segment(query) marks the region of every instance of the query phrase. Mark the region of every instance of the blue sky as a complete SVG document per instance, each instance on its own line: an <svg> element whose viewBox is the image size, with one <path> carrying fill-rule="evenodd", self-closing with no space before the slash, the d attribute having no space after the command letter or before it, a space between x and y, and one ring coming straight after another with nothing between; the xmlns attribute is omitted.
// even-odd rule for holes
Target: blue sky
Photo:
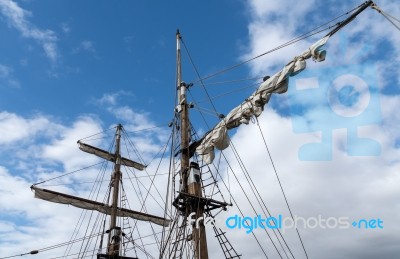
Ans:
<svg viewBox="0 0 400 259"><path fill-rule="evenodd" d="M28 30L38 30L43 34L48 33L43 39L33 36L24 36L20 29L16 28L8 18L2 16L2 36L1 47L4 51L2 63L9 71L3 83L7 95L2 95L2 109L20 111L25 114L29 111L43 112L51 109L54 116L72 119L83 112L90 113L99 111L93 101L101 98L105 93L125 92L132 95L126 99L140 110L151 105L173 105L174 91L171 86L175 77L175 32L179 27L191 49L195 50L198 46L202 46L201 61L198 55L193 54L200 62L211 61L207 66L199 64L199 69L206 73L237 62L239 44L246 39L239 36L246 32L246 23L242 22L245 17L242 11L245 4L235 1L229 4L221 2L213 5L190 2L174 5L163 3L122 2L114 3L110 10L110 3L87 2L83 5L72 5L67 2L54 2L50 1L32 2L28 1L19 3L26 11L23 18ZM50 54L44 50L45 44L51 44L54 49ZM161 113L157 120L170 115L170 113ZM220 15L227 12L232 14L222 19ZM96 5L96 12L91 7Z"/></svg>
<svg viewBox="0 0 400 259"><path fill-rule="evenodd" d="M208 75L269 50L298 36L359 5L361 1L289 1L238 0L168 2L164 1L72 1L30 0L20 1L0 0L0 180L5 186L0 192L0 255L21 253L36 247L37 233L62 242L70 236L66 224L72 224L76 218L66 216L66 210L55 208L34 199L29 186L36 181L83 167L98 160L82 156L76 146L77 140L109 128L117 123L122 123L131 131L161 125L166 126L173 116L175 92L175 31L179 28L192 58L201 76ZM399 126L400 82L399 66L400 56L400 32L379 14L370 8L326 43L327 59L323 63L308 62L306 71L291 79L289 93L273 96L264 113L259 119L294 211L301 216L346 216L351 218L382 217L386 225L383 231L304 230L304 238L311 258L392 258L399 253L400 227L397 221L400 216L398 204L400 176ZM244 65L227 73L204 82L212 97L243 89L213 100L218 112L226 114L256 89L264 75L272 75L326 33L322 33ZM255 123L231 132L231 138L258 183L265 183L268 188L262 188L262 196L276 209L274 214L287 213L270 164L258 163L266 157ZM163 127L152 133L134 135L139 147L148 161L158 151L168 136L168 127ZM341 88L334 81L347 72L369 83L367 88ZM263 258L259 250L244 247L243 233L233 231L232 237L247 258ZM200 108L208 110L213 109L198 82L191 90ZM400 6L394 1L384 0L375 3L391 15L400 18ZM197 76L184 52L183 79L188 82L196 82ZM194 108L193 123L204 133L208 128ZM226 84L206 84L247 78L255 79ZM205 113L209 126L219 120ZM312 146L311 153L306 144L322 141L322 146ZM300 258L302 254L295 237L291 236ZM357 135L372 141L357 142ZM319 85L313 88L312 83L312 78L317 78ZM317 159L319 147L324 155ZM377 248L376 239L384 244ZM228 150L227 157L234 156ZM52 231L43 229L50 226Z"/></svg>

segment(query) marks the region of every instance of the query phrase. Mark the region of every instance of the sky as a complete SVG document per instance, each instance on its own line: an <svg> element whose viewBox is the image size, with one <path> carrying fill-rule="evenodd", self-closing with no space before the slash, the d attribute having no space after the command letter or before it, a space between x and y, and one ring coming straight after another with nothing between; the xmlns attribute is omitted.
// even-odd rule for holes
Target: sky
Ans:
<svg viewBox="0 0 400 259"><path fill-rule="evenodd" d="M100 1L0 0L0 184L0 254L4 256L18 254L67 240L80 213L65 206L50 204L34 199L29 187L34 183L96 163L97 159L81 155L75 141L111 128L120 122L130 132L157 127L153 132L135 134L135 142L145 161L149 161L163 146L169 135L168 123L174 118L175 94L176 48L175 32L179 29L183 38L183 81L194 82L189 98L196 106L191 110L192 122L200 135L219 120L210 113L214 108L221 114L226 114L251 94L261 82L263 76L272 75L322 37L327 31L263 56L227 72L200 82L197 75L203 78L266 52L331 20L359 5L362 1L293 1L236 0L168 2L164 1ZM319 217L347 217L351 222L362 219L383 219L383 228L299 228L309 258L396 258L400 253L400 206L398 201L400 196L400 140L398 107L400 103L400 31L377 12L369 8L342 30L331 38L323 48L327 50L326 61L320 62L308 61L306 70L291 78L288 93L273 96L260 117L230 133L230 138L273 215L290 216L260 133L261 128L285 193L294 215L306 218ZM266 258L258 247L241 229L225 229L231 241L244 258ZM383 11L400 19L400 6L394 1L382 0L376 3ZM296 258L306 258L293 229L286 234ZM231 179L231 193L237 193L239 203L246 204L238 183ZM276 252L266 240L264 245L270 258L279 258ZM211 258L221 257L215 242L210 244ZM221 228L226 218L238 212L234 206L222 217ZM240 180L245 181L237 163L232 165ZM233 158L232 148L225 153L228 159ZM251 216L251 209L243 204L243 210ZM208 96L212 97L213 105L207 102ZM87 191L71 190L82 195Z"/></svg>

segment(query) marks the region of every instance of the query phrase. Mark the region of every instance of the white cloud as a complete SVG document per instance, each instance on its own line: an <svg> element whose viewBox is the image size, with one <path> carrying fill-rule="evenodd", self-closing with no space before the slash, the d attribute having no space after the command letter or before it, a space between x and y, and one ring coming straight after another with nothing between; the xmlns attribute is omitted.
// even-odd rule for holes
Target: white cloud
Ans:
<svg viewBox="0 0 400 259"><path fill-rule="evenodd" d="M28 17L32 14L19 6L16 2L9 0L0 0L0 10L3 15L7 18L10 25L15 28L21 33L23 37L33 39L39 42L42 46L45 52L47 57L53 62L57 61L59 55L57 51L57 47L56 43L57 39L56 34L51 30L43 30L38 28L34 25L28 21L27 16Z"/></svg>
<svg viewBox="0 0 400 259"><path fill-rule="evenodd" d="M156 126L155 122L150 119L150 113L143 111L139 111L135 110L128 106L123 104L123 98L125 97L134 98L134 94L124 91L120 91L113 93L106 93L100 98L93 102L100 107L105 109L114 116L118 120L122 121L125 128L129 131L139 131L145 129L151 128Z"/></svg>
<svg viewBox="0 0 400 259"><path fill-rule="evenodd" d="M395 204L400 192L395 187L400 181L398 174L400 150L394 146L400 137L396 126L400 121L396 108L399 102L398 96L380 96L382 121L370 126L357 128L359 136L373 139L381 145L381 154L377 156L357 157L347 155L349 129L335 126L335 121L330 121L332 132L313 132L295 135L293 117L284 117L267 107L259 121L265 136L281 181L292 210L295 215L305 217L316 217L320 215L327 217L349 217L350 220L380 218L384 221L384 228L379 231L351 229L344 230L310 229L299 229L310 258L358 258L395 257L399 252L399 248L394 248L399 241L397 220L399 212ZM251 18L249 26L249 48L244 54L244 59L256 56L297 36L311 27L305 23L318 18L312 15L319 11L317 2L313 1L300 2L290 1L248 1ZM289 216L282 194L257 125L241 126L231 138L234 145L266 204L273 215ZM389 36L388 31L395 29L386 22L380 21L376 11L368 10L346 29L347 41L333 38L327 45L331 45L327 58L333 64L356 64L365 61L366 56L353 56L360 50L360 46L375 44L385 39L396 52L394 59L398 58L399 39L398 34ZM301 53L307 46L302 43L271 54L250 64L251 73L257 75L274 73L295 56ZM239 165L231 161L236 160L231 151L227 151L227 156L238 177L239 182L230 174L231 191L246 216L255 216L244 195L248 195L259 213L262 212ZM302 145L313 142L321 142L322 134L332 134L331 143L324 143L332 149L333 157L331 161L300 161L298 152ZM242 230L225 229L236 249L246 257L253 258L264 258L254 239ZM317 118L324 118L329 109L324 109L322 102L326 96L316 96L310 92L310 96L305 96L298 103L305 103L312 107L310 113L319 114ZM296 257L305 257L295 231L288 231L285 236ZM258 229L256 233L270 257L279 257L264 232ZM372 46L367 57L375 61L377 52L387 54L381 49ZM358 3L350 3L335 15L333 11L331 17L353 8ZM235 206L223 218L239 213ZM270 98L280 103L284 97L275 95ZM391 3L383 2L382 7L390 8ZM393 7L392 14L396 14L398 7ZM342 47L346 47L346 53L340 52ZM322 73L318 79L322 80L326 77ZM244 186L244 193L240 188L238 182ZM363 74L368 80L371 75ZM375 246L377 239L381 245ZM322 22L313 23L314 27ZM304 123L316 123L312 120ZM330 6L329 2L322 5Z"/></svg>
<svg viewBox="0 0 400 259"><path fill-rule="evenodd" d="M309 257L322 258L346 258L348 253L352 254L351 258L373 258L382 253L388 258L399 251L389 249L399 242L397 219L400 213L395 205L400 192L396 186L400 181L397 171L400 164L400 150L393 147L394 140L399 137L398 132L394 134L393 123L400 123L394 104L398 98L384 101L390 105L383 111L385 119L382 124L374 128L372 133L382 146L382 155L375 157L349 157L339 144L347 141L347 130L333 130L332 150L334 155L332 161L299 161L298 156L299 147L313 140L311 134L294 134L292 130L292 122L290 118L284 118L268 108L259 120L277 171L294 215L305 217L347 217L351 220L381 218L384 222L384 229L377 230L339 229L333 230L317 228L313 229L300 229ZM289 214L257 125L251 124L239 128L232 141L252 179L273 216L280 214L287 218ZM230 177L231 191L246 216L255 216L244 195L248 195L259 213L264 216L252 193L249 184L230 150L226 155L245 190L244 194L231 172ZM231 241L244 256L254 258L264 258L253 237L245 234L243 229L225 229ZM294 231L290 230L284 235L297 257L302 257L301 246ZM267 251L267 255L274 258L278 256L273 247L266 244L270 242L262 230L258 229L254 231ZM226 214L220 213L222 228L226 218L240 212L234 206ZM386 245L378 248L371 246L375 239L384 241ZM332 245L332 240L341 240Z"/></svg>
<svg viewBox="0 0 400 259"><path fill-rule="evenodd" d="M4 81L6 84L16 88L20 87L20 82L15 79L14 78L12 74L13 74L13 70L11 67L1 64L0 65L0 80L4 80Z"/></svg>
<svg viewBox="0 0 400 259"><path fill-rule="evenodd" d="M267 18L276 17L287 20L290 25L295 23L299 23L299 20L295 18L311 10L315 6L316 2L315 0L310 0L304 1L300 3L294 0L284 1L285 2L276 0L272 1L268 1L268 2L260 0L249 0L248 4L250 8L252 19L263 19Z"/></svg>
<svg viewBox="0 0 400 259"><path fill-rule="evenodd" d="M377 157L349 157L345 152L347 140L347 130L333 130L333 161L307 162L297 160L299 147L306 143L320 140L321 133L312 133L301 135L293 133L291 119L283 117L269 109L259 118L282 183L295 215L311 217L321 214L328 216L346 216L357 219L361 217L369 218L380 217L384 220L385 229L381 231L328 230L316 229L300 230L310 258L391 258L398 255L398 223L399 213L396 200L400 194L397 186L400 181L398 174L400 151L393 144L399 138L398 127L400 119L397 107L400 101L398 96L381 96L383 123L365 130L365 136L374 136L382 146L382 154ZM18 115L2 112L0 116L0 129L8 129L6 134L0 131L0 143L17 145L21 156L40 172L34 176L43 179L84 165L93 161L91 156L82 154L77 148L75 141L85 136L102 131L101 123L90 117L80 117L71 126L52 122L44 117L24 118ZM0 206L7 216L20 215L31 222L18 225L6 220L0 221L0 238L5 245L11 237L15 243L1 250L6 256L42 247L51 240L55 243L68 240L66 233L71 234L71 226L75 226L76 210L70 207L50 204L33 199L29 188L30 182L18 175L18 169L28 165L24 164L17 168L9 169L0 166L0 182L7 186L0 191ZM283 2L252 1L254 21L250 26L250 50L244 56L257 54L291 38L298 28L297 17L304 17L315 1L298 2L299 8L294 8L297 2L291 1ZM288 214L284 201L256 125L248 125L240 128L232 139L264 199L273 214ZM118 104L123 93L104 94L98 102L116 118L126 123L126 129L133 131L155 126L150 114ZM240 231L226 230L237 251L247 258L264 258L254 241ZM304 49L295 48L281 55L276 55L266 64L256 63L252 68L252 73L258 74L284 64ZM162 130L155 133L137 135L134 143L143 151L153 155L160 147L156 137L167 136ZM252 213L239 187L231 174L230 181L233 194L247 214ZM302 256L301 246L292 230L285 235L297 258ZM275 255L265 236L259 237L269 256ZM239 173L238 178L245 186L246 194L252 195L243 175ZM214 239L209 239L213 254L220 249ZM225 214L221 213L219 217L235 213L237 208L233 208ZM29 147L18 143L30 139ZM158 181L157 186L165 187L165 181ZM240 172L239 166L232 163L236 172ZM318 105L318 100L310 98L314 104ZM3 74L10 73L5 67ZM62 164L62 169L53 164ZM227 151L229 158L234 157ZM214 235L209 231L209 238Z"/></svg>
<svg viewBox="0 0 400 259"><path fill-rule="evenodd" d="M117 101L118 97L122 94L119 92L115 93L109 94L108 93L104 94L103 95L100 99L96 100L95 99L95 103L97 103L99 105L113 106L117 104Z"/></svg>
<svg viewBox="0 0 400 259"><path fill-rule="evenodd" d="M69 27L68 23L65 22L61 24L61 27L64 33L68 34L71 30L70 25Z"/></svg>
<svg viewBox="0 0 400 259"><path fill-rule="evenodd" d="M63 243L67 238L64 233L70 233L70 226L74 225L79 214L79 211L60 205L48 203L33 198L33 193L30 189L31 182L27 181L23 178L15 175L4 167L0 166L0 180L3 186L0 191L0 208L2 212L3 219L0 225L5 226L0 234L1 249L2 253L9 255L18 253L27 252L36 249L43 248L44 242L50 242L47 244ZM50 256L51 252L45 256Z"/></svg>
<svg viewBox="0 0 400 259"><path fill-rule="evenodd" d="M49 179L71 171L92 165L99 161L98 157L79 151L76 141L83 138L101 132L109 132L103 130L99 121L87 116L78 117L71 125L60 124L41 116L37 116L33 118L26 118L10 113L2 112L1 129L13 129L14 135L3 137L3 144L12 145L16 152L12 154L12 161L6 161L7 157L2 155L0 170L0 182L4 185L0 192L0 208L2 215L0 222L0 241L2 245L2 253L9 255L26 252L37 249L68 241L77 222L81 210L68 206L51 203L33 198L33 194L30 189L30 185L36 182ZM148 173L152 175L157 167L164 177L157 177L152 188L152 196L147 197L146 209L158 215L163 215L162 210L154 200L161 204L164 198L165 188L165 174L168 170L168 163L162 164L161 168L158 168L158 163L149 164ZM132 208L136 210L143 210L141 204L152 182L142 177L148 174L140 171L141 178L131 179L125 187L135 199L130 199ZM62 182L58 181L49 182L48 184L69 183L73 182L77 184L93 179L101 175L96 168L87 168L83 171L64 177ZM91 185L79 185L82 189L71 186L60 186L50 187L50 189L63 191L67 193L87 198L90 192ZM116 131L110 130L111 138L105 142L103 133L95 136L90 139L84 139L94 146L109 144ZM143 153L152 154L151 159L159 151L158 144L152 139L153 143L146 146L138 142L134 142L141 150L150 149ZM43 256L47 258L58 255L64 251L65 247L61 247L61 251L57 250L46 252ZM141 199L137 197L139 193L130 191L128 185L131 183L137 185L135 190L142 194ZM126 172L124 168L124 177L136 177L130 172ZM162 194L161 198L155 191L155 185ZM9 162L14 164L18 162L21 166L9 166ZM110 179L110 175L106 174L105 180ZM137 140L145 142L138 136ZM102 196L97 199L102 202ZM83 236L84 232L78 235ZM112 166L107 168L112 170Z"/></svg>
<svg viewBox="0 0 400 259"><path fill-rule="evenodd" d="M249 59L274 48L331 19L361 4L355 1L348 2L344 5L337 6L334 1L320 3L312 0L299 2L293 1L263 1L256 0L248 2L250 18L249 31L249 42L242 59ZM341 42L335 46L337 34L328 43L325 49L329 49L326 62L331 62L338 54L342 58L335 61L358 63L365 62L366 57L371 57L375 59L374 55L385 50L383 43L388 42L395 51L390 57L382 57L385 62L379 63L383 72L387 72L386 77L393 72L393 60L399 60L400 42L396 28L392 25L377 12L369 8L342 30L349 37L350 43ZM250 63L251 71L254 75L261 75L274 73L294 57L298 55L315 41L327 33L323 33L289 47L271 53ZM383 1L378 4L385 11L396 17L400 17L400 7L391 1ZM369 47L366 54L349 59L354 52L360 51L360 45Z"/></svg>
<svg viewBox="0 0 400 259"><path fill-rule="evenodd" d="M82 152L79 150L76 142L81 139L89 135L98 133L102 131L101 127L98 122L89 117L82 117L77 120L71 127L60 127L57 135L48 145L43 145L41 155L40 157L43 159L48 159L63 164L66 171L71 171L85 166L88 164L97 162L97 157L82 155Z"/></svg>
<svg viewBox="0 0 400 259"><path fill-rule="evenodd" d="M134 110L127 106L117 106L113 107L108 107L107 110L116 117L118 121L122 121L125 129L130 135L135 146L143 157L146 162L153 158L154 154L158 152L162 147L161 142L162 144L169 138L169 132L162 128L158 128L154 121L152 121L149 113L142 111L138 111Z"/></svg>
<svg viewBox="0 0 400 259"><path fill-rule="evenodd" d="M92 45L94 45L92 41L84 40L86 41L82 41L80 45L84 50L91 51L93 52L94 50L94 46Z"/></svg>
<svg viewBox="0 0 400 259"><path fill-rule="evenodd" d="M153 123L149 121L147 112L139 112L135 111L129 107L127 106L123 106L121 107L112 107L108 109L111 113L112 113L119 119L129 122L129 126L130 130L135 131L144 129L152 127L154 127Z"/></svg>
<svg viewBox="0 0 400 259"><path fill-rule="evenodd" d="M100 124L90 117L80 117L70 126L62 125L42 115L36 115L31 118L23 117L12 113L0 112L0 132L3 154L0 167L0 181L3 186L0 191L0 209L2 213L0 223L2 230L0 234L0 241L2 245L2 253L13 254L23 251L30 251L35 248L42 248L47 241L49 245L66 241L71 233L71 226L75 224L80 211L66 206L48 203L33 198L33 194L29 188L33 183L60 175L81 165L88 166L98 161L95 157L83 154L76 145L76 141L81 138L102 131ZM71 176L65 181L82 181L93 174L93 169L87 169L84 174ZM78 194L85 194L86 190L84 187ZM72 191L65 187L58 187L65 190Z"/></svg>
<svg viewBox="0 0 400 259"><path fill-rule="evenodd" d="M305 20L298 19L295 17L304 17L315 5L315 1L312 0L299 2L297 1L263 1L256 0L252 1L248 1L249 10L251 21L248 26L249 34L249 46L246 46L246 52L242 59L248 59L254 57L272 49L298 36L296 30L305 24ZM271 74L275 72L277 66L281 67L289 61L294 56L301 54L306 45L302 43L299 51L299 44L294 48L290 47L283 50L277 51L267 55L266 57L260 58L251 63L252 73L256 75L267 73Z"/></svg>
<svg viewBox="0 0 400 259"><path fill-rule="evenodd" d="M10 75L11 71L12 70L8 67L4 65L0 64L0 77L8 77Z"/></svg>
<svg viewBox="0 0 400 259"><path fill-rule="evenodd" d="M33 170L37 170L41 172L48 172L47 167L56 165L57 163L63 166L63 170L69 171L86 164L97 160L90 157L83 156L76 143L79 139L102 131L100 123L93 118L87 116L83 116L77 119L72 126L66 126L58 123L49 117L41 115L36 115L31 118L26 118L13 113L5 112L0 112L0 144L3 150L8 150L2 159L7 159L8 155L12 153L11 160L3 160L4 164L11 164L18 170L25 172L29 172ZM35 163L31 162L35 159Z"/></svg>
<svg viewBox="0 0 400 259"><path fill-rule="evenodd" d="M0 144L7 144L27 139L37 134L42 131L45 131L48 126L50 122L46 117L40 116L33 117L32 119L26 119L15 114L2 111L4 112L0 112Z"/></svg>
<svg viewBox="0 0 400 259"><path fill-rule="evenodd" d="M73 50L72 53L76 54L76 53L84 51L87 52L95 53L96 51L95 47L94 46L94 42L89 40L84 40L79 43L78 47Z"/></svg>

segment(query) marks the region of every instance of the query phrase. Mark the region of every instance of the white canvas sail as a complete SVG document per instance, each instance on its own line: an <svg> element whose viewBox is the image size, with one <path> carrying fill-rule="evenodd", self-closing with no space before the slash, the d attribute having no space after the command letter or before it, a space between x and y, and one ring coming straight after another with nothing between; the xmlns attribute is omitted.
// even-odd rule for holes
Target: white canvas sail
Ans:
<svg viewBox="0 0 400 259"><path fill-rule="evenodd" d="M278 72L262 83L257 90L242 103L230 111L227 116L223 119L210 131L205 135L196 149L196 153L202 157L203 161L209 164L214 160L214 148L222 150L228 147L230 142L228 134L228 130L237 127L242 124L248 124L251 117L254 116L259 117L263 110L264 106L269 100L272 93L283 93L287 91L289 77L297 74L306 68L306 59L312 58L319 62L325 60L326 51L320 48L326 43L330 36L328 35L315 43L307 50L284 66L282 70Z"/></svg>
<svg viewBox="0 0 400 259"><path fill-rule="evenodd" d="M72 205L72 206L88 210L95 210L105 214L110 215L111 211L111 206L106 204L90 200L61 193L49 190L39 188L35 186L31 186L31 188L35 194L35 198L37 198L56 203ZM138 220L151 222L158 225L163 226L169 226L170 220L160 217L148 214L127 209L123 208L118 208L117 213L117 217L130 217Z"/></svg>
<svg viewBox="0 0 400 259"><path fill-rule="evenodd" d="M112 162L116 161L116 155L109 152L90 145L78 141L79 148L83 151L97 156ZM134 168L143 171L146 167L146 166L139 163L123 157L121 159L121 164L129 167L133 167Z"/></svg>

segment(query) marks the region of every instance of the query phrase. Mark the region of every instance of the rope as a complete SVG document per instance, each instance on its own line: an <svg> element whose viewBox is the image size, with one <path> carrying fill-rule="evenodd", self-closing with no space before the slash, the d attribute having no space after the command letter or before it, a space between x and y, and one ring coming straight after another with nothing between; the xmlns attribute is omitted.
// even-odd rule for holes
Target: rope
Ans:
<svg viewBox="0 0 400 259"><path fill-rule="evenodd" d="M239 165L244 173L244 175L250 186L254 196L256 197L256 199L264 214L268 214L270 218L272 216L270 212L260 194L252 179L239 154L232 141L230 141L230 144L235 156L239 163ZM278 228L277 230L292 257L295 258L289 246ZM288 259L288 256L281 242L276 233L275 229L273 229L273 232L286 256ZM268 233L269 232L266 232L268 235L272 243L272 240ZM262 205L263 204L266 210L265 211Z"/></svg>
<svg viewBox="0 0 400 259"><path fill-rule="evenodd" d="M81 184L88 184L102 182L109 182L109 180L103 180L99 181L95 180L97 181L78 182L69 183L55 184L42 185L42 187L46 187L63 186L67 186ZM154 174L148 175L151 176L157 176L168 175L168 173L161 173L159 174ZM133 176L133 178L147 178L148 176ZM121 179L125 180L129 179L131 179L126 177Z"/></svg>
<svg viewBox="0 0 400 259"><path fill-rule="evenodd" d="M393 16L389 14L382 11L382 9L381 9L375 4L374 4L370 7L373 9L374 9L384 16L386 19L400 31L400 26L395 24L396 23L392 20L398 21L396 22L400 23L400 20Z"/></svg>
<svg viewBox="0 0 400 259"><path fill-rule="evenodd" d="M246 86L234 89L228 92L223 93L216 95L211 98L211 100L215 100L215 99L219 98L235 93L249 89L259 85L259 82ZM209 100L201 100L197 102L197 104L207 102L209 102Z"/></svg>
<svg viewBox="0 0 400 259"><path fill-rule="evenodd" d="M205 83L204 85L206 86L215 85L219 85L233 83L243 82L246 81L260 80L264 77L254 77L252 78L247 78L241 79L231 80L216 82Z"/></svg>
<svg viewBox="0 0 400 259"><path fill-rule="evenodd" d="M94 237L98 235L101 235L101 233L98 233L91 236L85 237L84 237L71 241L66 242L43 248L35 250L30 251L30 252L19 254L3 257L0 258L1 259L5 259L12 258L20 256L31 255L37 254L40 252L42 252L54 249L71 244L72 243L78 242L84 240L85 238Z"/></svg>
<svg viewBox="0 0 400 259"><path fill-rule="evenodd" d="M257 213L247 194L244 189L237 176L234 171L232 166L231 165L223 152L221 151L223 157L226 162L228 167L231 171L236 180L244 195L255 213L256 215ZM268 258L268 257L265 251L257 237L254 233L253 230L251 233L258 245L262 251L266 258ZM229 190L229 192L230 196L238 209L242 217L244 218L244 214L241 209L239 205L233 196ZM281 259L282 257L276 247L274 242L272 240L267 231L267 234L269 237L273 245L277 251L280 256ZM226 182L222 180L222 181L227 189L227 187ZM217 170L218 174L220 173ZM222 175L221 178L222 179Z"/></svg>
<svg viewBox="0 0 400 259"><path fill-rule="evenodd" d="M219 116L219 114L216 109L207 90L204 85L199 73L191 57L187 47L186 46L182 39L181 40L183 45L194 69L198 77L203 89L205 92L211 104L216 115ZM255 209L249 198L243 188L234 172L233 173L241 188L243 192L249 203L253 209L253 211L257 214ZM279 251L268 232L266 232L268 236L280 257L281 258L283 257L282 256ZM258 240L256 236L255 236L253 232L252 234L256 240L264 254L267 258L269 258L268 257ZM200 112L201 116L203 116L203 112ZM282 247L282 245L279 239L278 240ZM291 252L289 246L288 248L291 254ZM190 89L189 92L190 96L191 94ZM284 248L285 253L286 255L286 251ZM196 106L198 107L199 106L195 105ZM294 258L293 254L292 255Z"/></svg>
<svg viewBox="0 0 400 259"><path fill-rule="evenodd" d="M169 197L170 185L172 180L173 168L173 163L174 161L173 156L173 152L175 144L174 137L173 137L175 133L175 126L172 126L171 139L171 143L170 154L169 154L172 159L170 159L169 164L168 178L167 185L167 189L165 198L164 213L164 218L166 218L167 214ZM162 255L166 246L165 242L163 241L167 241L169 240L165 240L166 227L164 224L162 230L161 242L160 247L161 245L160 254L160 258L162 258ZM174 125L175 123L176 122L171 123Z"/></svg>
<svg viewBox="0 0 400 259"><path fill-rule="evenodd" d="M12 255L13 256L1 257L0 259L15 258L13 257L23 256L31 254L33 254L31 255L36 254L40 252L38 250L34 250L32 251L31 251L27 253Z"/></svg>
<svg viewBox="0 0 400 259"><path fill-rule="evenodd" d="M265 138L260 125L257 116L256 118L258 127L261 135L269 157L274 171L281 190L285 201L291 216L291 217L294 222L294 217L287 198L282 185L279 177L274 163L270 152ZM306 256L307 259L308 257L308 255L306 250L302 239L298 230L297 225L296 227L296 231L299 238L304 252Z"/></svg>
<svg viewBox="0 0 400 259"><path fill-rule="evenodd" d="M97 185L93 185L93 186L88 197L88 199L90 199L97 200L103 180L105 176L106 171L108 167L108 163L104 163L100 169L99 172L100 172L97 177L95 183L97 183ZM88 212L87 210L82 210L80 216L72 234L70 238L70 241L76 239L84 222L85 219ZM108 192L107 190L106 196L103 201L107 205L110 197L111 186L109 184ZM65 250L64 254L64 258L68 256L71 251L72 247L72 244L73 243L69 244ZM100 214L98 214L96 221L99 219ZM95 230L93 226L92 233L90 234L93 234ZM91 212L90 221L91 219L92 214ZM105 218L105 215L103 215L103 218ZM94 198L95 194L97 194L96 197L95 196ZM97 191L96 193L96 189L98 189ZM86 225L89 226L89 224Z"/></svg>
<svg viewBox="0 0 400 259"><path fill-rule="evenodd" d="M79 141L87 139L92 137L95 136L99 135L103 133L111 130L116 128L116 126L113 127L108 129L107 129L103 131L89 136L81 139Z"/></svg>
<svg viewBox="0 0 400 259"><path fill-rule="evenodd" d="M131 235L133 231L136 231L138 235L139 238L138 239L142 246L143 246L143 239L141 233L138 228L137 225L138 220L135 220L135 223L133 229L131 233ZM138 198L140 203L142 203L142 202L139 197L143 197L141 195L139 196L135 188L132 183L132 185ZM144 204L142 204L142 207L141 212L142 210L146 213L147 213L146 207L144 207L144 211L143 208ZM130 209L129 201L127 199L126 201L129 209ZM125 192L123 186L124 185L121 185L122 189L122 192ZM154 235L154 230L152 227L152 231ZM142 199L143 201L143 198Z"/></svg>
<svg viewBox="0 0 400 259"><path fill-rule="evenodd" d="M33 184L33 186L35 186L52 180L63 177L64 176L71 174L87 169L98 165L106 162L107 161L102 161L98 163L93 165L82 168L65 174L55 177L49 179Z"/></svg>
<svg viewBox="0 0 400 259"><path fill-rule="evenodd" d="M129 136L129 133L136 133L145 131L149 131L157 128L162 128L168 125L168 123L164 123L151 127L147 128L133 131L127 131L124 129L125 132L128 133Z"/></svg>
<svg viewBox="0 0 400 259"><path fill-rule="evenodd" d="M337 20L342 17L351 13L355 10L361 7L359 6L358 6L343 14L338 16L327 22L302 35L295 38L272 49L258 55L252 58L246 60L237 64L231 66L199 79L198 80L193 82L194 83L208 79L227 72L250 62L265 55L269 54L280 49L288 46L298 42L299 41L303 40L327 30L331 29L332 27L336 26L341 23L340 22L332 26L329 26L323 29L319 30L321 28Z"/></svg>
<svg viewBox="0 0 400 259"><path fill-rule="evenodd" d="M202 80L199 72L193 61L193 60L186 46L186 45L182 38L181 41L183 45L191 63L202 86L208 98L211 100L211 98L209 94L204 85L203 80ZM217 112L216 108L212 102L210 102L217 116L218 116L218 112Z"/></svg>
<svg viewBox="0 0 400 259"><path fill-rule="evenodd" d="M160 161L157 166L155 173L151 179L146 167L144 170L144 171L148 177L151 181L151 183L147 190L147 192L144 202L146 201L149 195L158 203L156 199L152 196L150 192L153 186L154 186L155 189L162 201L163 199L163 198L160 192L157 187L154 183L155 177L158 175L162 160L164 158L165 152L168 146L168 145L172 138L172 135L170 135L169 140L168 138L167 142L163 148L163 152L161 156ZM129 144L133 147L135 151L138 155L140 158L140 155L138 151L132 141L128 138L127 139ZM128 171L133 172L134 172L130 167ZM143 185L137 178L135 180ZM127 136L127 134L124 129L123 131ZM143 160L142 157L141 160ZM141 205L144 206L144 205L145 204ZM163 208L162 205L161 208Z"/></svg>

